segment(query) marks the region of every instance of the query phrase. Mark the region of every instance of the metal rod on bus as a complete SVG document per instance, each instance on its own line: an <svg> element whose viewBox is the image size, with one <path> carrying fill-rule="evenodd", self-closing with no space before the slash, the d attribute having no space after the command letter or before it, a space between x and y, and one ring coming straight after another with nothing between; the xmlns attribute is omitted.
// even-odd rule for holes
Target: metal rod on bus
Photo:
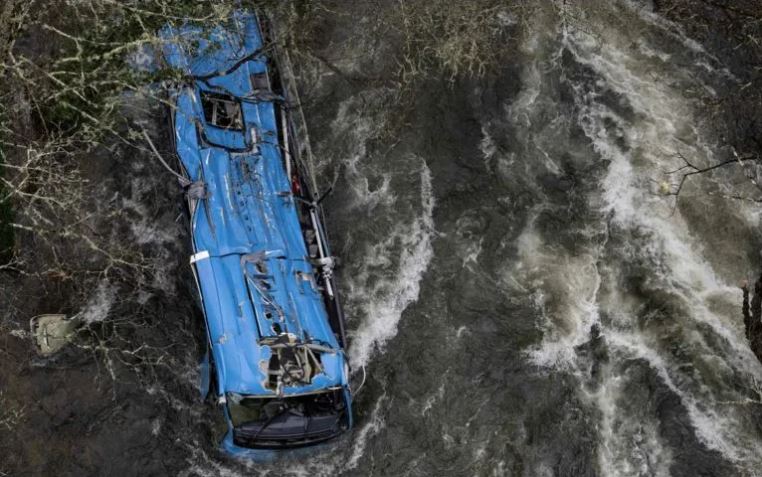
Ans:
<svg viewBox="0 0 762 477"><path fill-rule="evenodd" d="M315 230L319 254L321 259L326 258L325 252L322 240L320 228L319 227L315 209L313 207L310 211L311 219L314 230ZM333 298L334 295L329 277L328 277L324 271L323 273L326 289L330 297Z"/></svg>
<svg viewBox="0 0 762 477"><path fill-rule="evenodd" d="M287 119L285 109L280 108L281 116L281 126L283 133L284 143L284 147L286 159L286 173L289 183L289 187L291 187L292 176L292 172L290 144L287 123Z"/></svg>

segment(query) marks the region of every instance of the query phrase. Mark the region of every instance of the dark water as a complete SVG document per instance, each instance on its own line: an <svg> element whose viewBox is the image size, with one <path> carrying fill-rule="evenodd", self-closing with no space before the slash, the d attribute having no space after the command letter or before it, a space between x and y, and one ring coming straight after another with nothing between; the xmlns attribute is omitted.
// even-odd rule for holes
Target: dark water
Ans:
<svg viewBox="0 0 762 477"><path fill-rule="evenodd" d="M124 444L156 445L152 460L170 456L162 469L145 462L151 473L190 476L286 475L513 476L750 476L762 473L761 367L744 343L737 282L751 273L758 259L760 214L756 205L722 198L737 178L730 171L688 182L678 200L663 193L680 179L663 173L683 165L677 153L704 165L717 157L719 140L711 123L696 113L701 103L720 90L737 87L737 79L713 56L671 24L637 3L595 1L583 9L559 3L541 4L525 19L506 11L502 19L510 61L481 79L428 78L416 83L403 104L395 86L368 79L393 66L384 38L369 26L373 13L356 4L324 27L323 61L303 58L298 73L320 181L337 180L336 192L326 201L334 247L342 259L341 278L350 321L353 367L366 369L369 379L356 400L357 425L351 434L312 455L273 465L245 465L226 461L209 444L212 422L203 405L193 403L194 349L176 354L183 368L178 382L137 394L165 403L145 418L145 430L166 436L144 442L140 436L125 436ZM173 261L180 228L161 231L143 220L136 231L158 249L170 275L183 268ZM149 194L137 195L133 207L149 202ZM190 296L190 290L172 289L173 295ZM103 307L114 301L103 289Z"/></svg>

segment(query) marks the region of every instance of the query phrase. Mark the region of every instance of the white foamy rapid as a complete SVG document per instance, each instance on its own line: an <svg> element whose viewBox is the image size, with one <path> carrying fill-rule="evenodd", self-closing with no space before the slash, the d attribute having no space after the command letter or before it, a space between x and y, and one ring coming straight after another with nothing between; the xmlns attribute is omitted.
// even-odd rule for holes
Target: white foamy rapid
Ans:
<svg viewBox="0 0 762 477"><path fill-rule="evenodd" d="M329 142L331 151L337 146L344 148L342 161L349 199L343 206L346 214L356 217L364 223L363 231L349 230L346 241L359 250L352 252L352 259L342 276L347 304L350 333L350 362L355 369L366 365L375 351L382 350L386 342L396 335L398 324L406 308L418 299L420 283L433 255L432 243L434 199L431 174L424 159L414 155L398 156L387 151L370 153L366 145L393 119L386 105L394 91L379 88L369 90L342 102L331 125L333 136Z"/></svg>
<svg viewBox="0 0 762 477"><path fill-rule="evenodd" d="M589 379L578 348L589 340L591 325L601 326L609 357L590 389L583 390L581 395L600 411L598 460L604 475L669 475L674 456L659 432L659 416L631 404L630 387L636 378L629 375L628 361L644 362L670 392L679 397L697 439L745 472L762 464L762 448L745 407L726 403L744 401L746 395L726 384L742 382L749 392L762 377L762 368L748 349L739 317L740 294L728 275L731 265L718 270L718 251L708 252L701 234L714 232L698 229L695 219L683 216L673 197L659 193L659 182L667 180L674 191L679 176L664 178L664 172L683 166L678 153L701 165L717 161L695 114L692 99L684 91L691 85L712 96L711 74L732 81L732 75L676 26L626 1L617 8L602 4L599 9L560 6L560 51L547 64L527 66L523 80L527 84L508 114L521 131L534 131L531 107L537 108L545 73L567 67L557 63L565 54L582 73L560 75L572 91L576 124L591 143L597 157L607 165L598 189L588 198L590 208L598 210L608 232L599 240L576 246L573 253L557 245L530 221L518 242L519 262L513 266L509 277L531 294L542 318L543 340L527 352L530 360L539 366L570 370L584 382ZM643 302L620 289L633 265L647 269L646 291L662 294L675 303L666 323L643 319ZM671 60L671 52L638 33L647 29L661 31L696 58L692 67ZM758 219L742 203L717 211L746 227L753 227ZM694 186L684 188L680 198L703 204L707 210L715 205L714 199ZM539 33L527 41L525 47L532 54L559 42L559 38ZM550 157L545 154L548 173L558 173ZM543 211L542 204L535 209L534 218ZM621 245L615 250L608 244L613 240ZM741 277L747 270L735 270Z"/></svg>
<svg viewBox="0 0 762 477"><path fill-rule="evenodd" d="M507 287L522 295L529 295L541 318L538 325L544 334L541 342L527 350L528 359L537 366L567 369L575 366L576 348L589 340L590 327L600 321L597 299L601 283L598 264L603 243L578 244L574 253L547 241L537 229L538 218L543 214L569 213L556 210L548 211L547 206L541 202L533 208L526 226L517 240L518 260L507 270L503 280ZM543 198L544 194L537 181L544 174L558 178L562 174L560 155L575 151L575 146L567 136L567 130L574 128L574 119L558 112L558 85L547 78L548 73L562 68L560 63L563 49L557 46L557 37L551 29L535 28L524 42L522 51L530 61L524 66L521 78L522 90L507 109L508 120L516 126L516 137L523 150L498 160L498 172L508 178L519 174L527 177L527 185ZM606 225L591 222L582 235L591 237L602 232ZM538 25L547 22L548 18L540 18Z"/></svg>
<svg viewBox="0 0 762 477"><path fill-rule="evenodd" d="M661 438L658 419L649 412L643 409L642 403L634 399L628 399L627 383L628 379L617 376L611 366L606 366L598 389L588 397L596 404L600 412L600 419L598 427L599 442L598 451L598 461L603 474L613 476L640 476L669 477L673 458L672 451Z"/></svg>
<svg viewBox="0 0 762 477"><path fill-rule="evenodd" d="M516 265L514 273L531 293L534 306L540 311L543 321L540 325L543 331L543 341L537 346L528 351L529 359L538 366L567 368L573 367L576 354L576 348L589 340L590 327L600 321L597 298L601 282L597 267L597 250L593 249L579 256L571 256L546 247L532 226L528 226L522 233L518 240L520 261Z"/></svg>
<svg viewBox="0 0 762 477"><path fill-rule="evenodd" d="M89 323L102 322L107 318L114 304L117 297L117 288L104 279L98 285L84 307L79 314L84 322Z"/></svg>
<svg viewBox="0 0 762 477"><path fill-rule="evenodd" d="M369 438L379 432L382 428L384 423L381 417L382 407L386 399L386 394L382 394L378 399L369 418L355 434L354 443L351 454L345 465L343 466L343 470L350 470L355 469L358 465L360 460L364 454Z"/></svg>
<svg viewBox="0 0 762 477"><path fill-rule="evenodd" d="M420 159L420 215L409 222L398 222L380 242L369 245L364 255L370 265L390 265L396 261L396 267L386 267L386 276L372 280L366 266L357 277L350 277L350 292L361 299L362 321L353 334L352 346L350 350L350 359L353 367L366 365L374 350L381 349L388 340L396 335L398 323L405 309L419 298L420 282L428 266L433 254L431 241L434 231L433 216L434 202L430 172L424 161ZM390 261L391 255L396 255L398 260Z"/></svg>
<svg viewBox="0 0 762 477"><path fill-rule="evenodd" d="M625 119L596 96L601 91L585 91L583 86L577 87L575 99L580 111L580 125L600 156L609 162L608 172L602 181L604 210L611 218L614 230L649 237L639 249L623 250L623 254L647 259L652 264L655 286L681 300L689 314L686 325L696 330L690 333L677 333L675 337L694 350L693 363L687 368L661 345L659 337L637 325L635 310L622 309L617 302L603 304L611 314L614 328L605 331L607 343L618 357L644 359L686 408L697 437L709 448L720 452L731 461L746 465L759 460L760 444L747 438L744 413L733 407L718 406L717 401L725 395L723 390L715 390L706 384L709 376L690 368L711 363L707 355L717 351L708 347L698 322L709 326L714 337L722 343L724 369L715 367L713 371L733 375L760 376L759 366L749 352L735 317L712 312L707 297L707 291L718 291L730 303L738 297L705 259L702 245L678 211L673 214L673 199L656 195L650 183L656 172L674 166L676 161L669 156L678 152L702 164L714 162L711 150L705 146L695 121L691 105L680 92L678 84L692 72L655 69L648 60L649 52L634 52L624 44L630 40L617 35L596 36L570 26L564 34L564 45L577 61L593 70L610 90L623 99L632 111L632 118ZM621 441L633 436L620 433L603 433L600 467L611 469L611 475L642 475L651 461L639 457L634 443ZM654 422L645 422L639 429L645 433L640 442L655 461L654 474L668 475L669 455L658 455L663 448L653 430ZM617 404L624 396L617 395L616 382L621 376L612 375L599 391L605 429L618 413ZM622 137L630 148L622 148L619 144ZM685 46L700 52L690 41ZM634 421L625 421L619 425L632 426ZM651 24L662 28L663 20Z"/></svg>

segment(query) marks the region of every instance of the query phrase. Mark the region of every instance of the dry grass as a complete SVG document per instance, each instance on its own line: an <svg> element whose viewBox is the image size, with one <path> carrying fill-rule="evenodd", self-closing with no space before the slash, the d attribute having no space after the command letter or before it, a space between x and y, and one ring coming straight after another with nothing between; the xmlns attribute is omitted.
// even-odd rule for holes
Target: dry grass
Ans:
<svg viewBox="0 0 762 477"><path fill-rule="evenodd" d="M498 65L501 56L505 54L508 41L508 27L517 23L527 12L527 6L520 2L509 2L498 0L458 1L437 0L429 1L409 1L399 0L397 8L389 10L389 16L386 21L397 25L404 39L404 55L401 62L401 73L404 79L426 74L435 70L451 79L461 76L482 76Z"/></svg>

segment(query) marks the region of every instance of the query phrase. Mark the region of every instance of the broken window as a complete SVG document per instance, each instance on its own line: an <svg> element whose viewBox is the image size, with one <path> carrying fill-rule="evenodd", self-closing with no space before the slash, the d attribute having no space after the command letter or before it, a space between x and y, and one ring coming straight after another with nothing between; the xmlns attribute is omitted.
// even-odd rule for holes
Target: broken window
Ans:
<svg viewBox="0 0 762 477"><path fill-rule="evenodd" d="M219 94L202 92L201 95L203 109L206 122L214 126L226 129L243 130L243 116L240 102L233 97Z"/></svg>
<svg viewBox="0 0 762 477"><path fill-rule="evenodd" d="M280 334L275 340L281 341L270 346L271 354L268 364L268 380L264 387L272 389L277 389L282 385L290 386L311 384L314 377L323 371L320 352L312 349L311 345L299 345L294 342L284 344L288 337Z"/></svg>
<svg viewBox="0 0 762 477"><path fill-rule="evenodd" d="M251 74L250 78L251 84L253 91L270 91L271 88L269 78L267 72L260 73Z"/></svg>

